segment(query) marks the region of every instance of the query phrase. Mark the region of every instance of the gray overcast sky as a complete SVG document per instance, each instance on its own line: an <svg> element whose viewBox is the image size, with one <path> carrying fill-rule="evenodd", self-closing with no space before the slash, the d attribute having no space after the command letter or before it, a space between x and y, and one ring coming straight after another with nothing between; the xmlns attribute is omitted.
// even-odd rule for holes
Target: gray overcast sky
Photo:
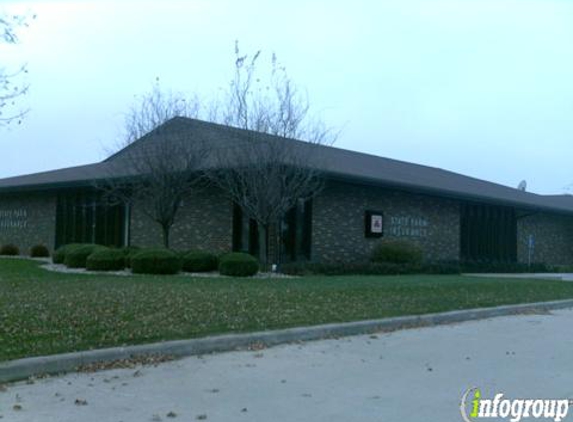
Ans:
<svg viewBox="0 0 573 422"><path fill-rule="evenodd" d="M30 93L22 102L32 110L22 125L0 130L0 177L89 163L104 159L106 149L115 143L121 131L124 114L136 96L148 91L157 76L163 88L211 97L232 77L234 39L238 39L244 52L275 51L296 83L308 91L313 108L330 125L342 128L338 147L434 166L511 186L526 178L530 190L539 193L561 193L573 180L573 0L495 0L295 1L197 1L1 1L0 9L9 12L31 11L38 16L22 34L20 46L0 48L2 64L28 62Z"/></svg>

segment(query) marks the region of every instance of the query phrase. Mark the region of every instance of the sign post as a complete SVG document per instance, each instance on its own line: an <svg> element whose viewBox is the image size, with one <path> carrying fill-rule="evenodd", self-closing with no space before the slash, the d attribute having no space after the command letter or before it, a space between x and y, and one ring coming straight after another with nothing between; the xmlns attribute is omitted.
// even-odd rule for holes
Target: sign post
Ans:
<svg viewBox="0 0 573 422"><path fill-rule="evenodd" d="M531 264L535 246L535 238L533 234L529 234L528 239L528 267L531 267Z"/></svg>

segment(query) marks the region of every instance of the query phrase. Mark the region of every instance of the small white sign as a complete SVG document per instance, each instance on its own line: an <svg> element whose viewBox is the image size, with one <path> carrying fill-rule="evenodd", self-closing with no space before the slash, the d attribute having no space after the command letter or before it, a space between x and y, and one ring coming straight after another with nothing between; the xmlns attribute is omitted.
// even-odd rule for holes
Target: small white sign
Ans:
<svg viewBox="0 0 573 422"><path fill-rule="evenodd" d="M528 246L529 248L533 248L535 245L535 238L533 234L529 234L528 239Z"/></svg>
<svg viewBox="0 0 573 422"><path fill-rule="evenodd" d="M382 233L383 229L383 219L382 215L372 215L371 218L371 233L380 234Z"/></svg>

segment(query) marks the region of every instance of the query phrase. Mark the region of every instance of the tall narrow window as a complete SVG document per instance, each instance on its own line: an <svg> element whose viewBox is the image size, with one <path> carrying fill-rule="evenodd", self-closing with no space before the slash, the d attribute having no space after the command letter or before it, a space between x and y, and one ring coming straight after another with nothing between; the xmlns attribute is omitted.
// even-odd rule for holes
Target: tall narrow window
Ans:
<svg viewBox="0 0 573 422"><path fill-rule="evenodd" d="M259 249L258 230L256 221L245 215L240 207L235 203L233 210L233 251L250 253L251 255L258 256Z"/></svg>
<svg viewBox="0 0 573 422"><path fill-rule="evenodd" d="M297 203L286 215L282 227L282 262L308 260L311 258L311 243L312 221L312 200L305 201L301 199Z"/></svg>
<svg viewBox="0 0 573 422"><path fill-rule="evenodd" d="M277 248L274 242L277 238L276 233L271 233L269 238L273 241L272 249L279 253L281 262L287 262L303 260L309 260L311 256L312 209L312 201L299 200L297 205L287 212L280 228L280 244ZM258 257L259 245L258 231L256 222L246 216L238 205L235 205L233 215L233 250L238 251L247 252Z"/></svg>
<svg viewBox="0 0 573 422"><path fill-rule="evenodd" d="M515 210L511 207L495 206L468 203L461 206L460 236L460 254L462 260L479 260L494 261L515 262L517 258L517 222Z"/></svg>
<svg viewBox="0 0 573 422"><path fill-rule="evenodd" d="M110 246L124 246L125 238L124 234L126 229L125 206L121 205L111 205L104 202L99 194L93 191L77 191L58 194L56 217L56 247L71 243L95 243Z"/></svg>

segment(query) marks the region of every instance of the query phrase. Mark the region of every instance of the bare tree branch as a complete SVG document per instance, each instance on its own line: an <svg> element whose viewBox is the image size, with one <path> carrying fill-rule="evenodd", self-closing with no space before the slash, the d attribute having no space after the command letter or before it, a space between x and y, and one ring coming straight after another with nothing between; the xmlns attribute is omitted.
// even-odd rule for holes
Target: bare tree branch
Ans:
<svg viewBox="0 0 573 422"><path fill-rule="evenodd" d="M159 82L159 78L157 78L152 88L149 92L136 98L125 117L124 122L124 130L122 136L110 152L115 152L124 148L174 117L188 117L195 118L199 116L201 103L197 95L189 98L182 94L171 91L166 91L162 89Z"/></svg>
<svg viewBox="0 0 573 422"><path fill-rule="evenodd" d="M263 84L257 74L257 65L260 55L260 50L251 58L240 54L237 42L235 48L235 76L229 87L225 103L220 109L219 122L248 130L245 134L245 140L231 146L227 150L214 152L216 163L209 175L211 181L223 189L234 202L240 206L244 213L259 224L259 258L263 264L268 263L269 233L272 229L280 237L280 224L287 212L301 200L307 200L315 196L322 188L324 178L317 168L320 160L318 145L334 142L336 135L319 121L311 119L309 113L310 108L308 98L300 93L274 55L271 62L271 70L267 85ZM294 139L305 139L305 143ZM275 135L270 137L264 134Z"/></svg>
<svg viewBox="0 0 573 422"><path fill-rule="evenodd" d="M310 114L310 103L307 95L302 93L289 77L285 67L280 64L276 55L272 53L268 75L261 74L258 66L262 55L260 49L251 58L247 55L241 55L238 42L235 42L235 69L234 78L229 84L225 97L213 109L217 112L210 114L210 120L231 126L293 139L300 139L308 142L324 144L333 144L339 134L326 127L323 122Z"/></svg>
<svg viewBox="0 0 573 422"><path fill-rule="evenodd" d="M21 82L20 80L23 75L27 74L27 68L25 64L15 71L8 71L4 66L0 64L0 126L6 125L12 122L16 122L19 124L28 110L24 110L12 111L16 106L18 98L26 94L29 88L27 84ZM18 41L17 28L22 26L27 27L27 17L18 15L10 16L4 15L0 17L0 40L7 44L16 44Z"/></svg>
<svg viewBox="0 0 573 422"><path fill-rule="evenodd" d="M236 42L235 49L235 74L222 101L213 101L208 109L210 120L245 130L230 144L224 140L217 140L218 149L208 145L201 145L197 139L184 139L184 133L161 132L161 125L175 116L196 117L200 110L198 98L188 102L181 96L162 92L158 84L132 108L126 119L126 132L123 138L123 160L135 176L125 184L109 183L109 190L126 203L137 203L149 217L161 225L164 235L165 246L169 245L169 232L183 198L202 180L199 169L205 172L205 179L222 189L232 201L241 207L245 215L258 222L260 259L264 266L268 261L269 233L275 233L280 242L280 226L286 214L301 201L312 199L324 185L320 169L319 145L333 142L337 136L319 120L311 118L308 98L299 91L275 56L272 56L270 72L266 78L259 77L257 68L261 55L260 50L252 56L242 55ZM137 139L137 148L128 147Z"/></svg>
<svg viewBox="0 0 573 422"><path fill-rule="evenodd" d="M191 191L198 189L203 178L200 170L207 155L207 149L201 140L190 138L184 130L179 130L175 123L167 128L160 126L166 121L179 116L187 107L186 103L181 103L178 97L165 94L156 86L151 92L143 97L140 103L133 107L126 121L126 131L125 142L127 146L137 140L137 148L131 147L124 148L109 164L111 169L110 175L104 183L100 183L98 187L104 190L109 200L134 205L152 220L161 225L164 246L168 249L170 230L184 199L192 200ZM122 174L128 174L132 177L117 178L113 172L117 170L119 166L122 170Z"/></svg>

